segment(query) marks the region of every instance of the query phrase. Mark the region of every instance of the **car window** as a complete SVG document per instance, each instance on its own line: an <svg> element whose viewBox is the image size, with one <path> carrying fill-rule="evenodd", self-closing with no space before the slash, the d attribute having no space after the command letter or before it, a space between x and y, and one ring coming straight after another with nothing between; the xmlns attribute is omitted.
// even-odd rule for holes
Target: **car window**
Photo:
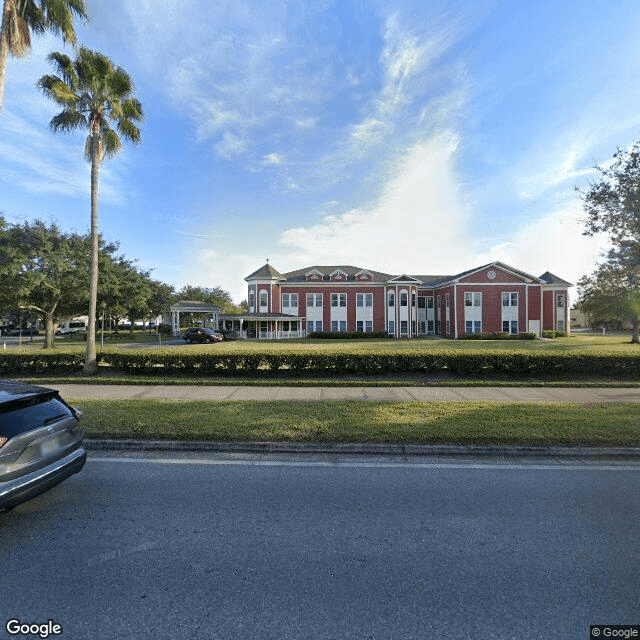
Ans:
<svg viewBox="0 0 640 640"><path fill-rule="evenodd" d="M21 407L5 413L0 413L0 435L10 438L18 434L38 428L54 422L58 419L70 416L72 415L71 410L62 402L54 398L42 403Z"/></svg>

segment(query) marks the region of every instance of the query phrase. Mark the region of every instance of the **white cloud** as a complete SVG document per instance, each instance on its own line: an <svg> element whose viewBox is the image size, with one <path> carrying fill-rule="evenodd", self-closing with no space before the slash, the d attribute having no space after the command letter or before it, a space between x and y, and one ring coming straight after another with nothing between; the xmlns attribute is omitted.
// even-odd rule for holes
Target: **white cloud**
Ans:
<svg viewBox="0 0 640 640"><path fill-rule="evenodd" d="M287 258L298 266L320 263L352 263L394 273L399 272L427 273L434 271L460 270L460 248L466 246L467 226L471 213L458 189L454 165L457 137L446 131L409 150L406 158L386 185L380 198L375 204L346 212L341 215L324 217L322 223L307 227L290 228L283 233L280 243L292 249Z"/></svg>
<svg viewBox="0 0 640 640"><path fill-rule="evenodd" d="M229 158L240 155L247 149L247 141L229 131L225 131L222 140L215 145L214 146L218 154L224 157Z"/></svg>
<svg viewBox="0 0 640 640"><path fill-rule="evenodd" d="M584 225L581 220L585 215L578 201L559 210L531 221L510 234L508 238L493 246L485 253L478 255L478 264L482 264L495 260L499 260L538 276L548 270L555 274L575 284L581 276L591 273L608 243L603 237L588 237L583 235Z"/></svg>
<svg viewBox="0 0 640 640"><path fill-rule="evenodd" d="M284 161L284 157L280 154L275 152L264 156L263 161L264 165L281 165Z"/></svg>

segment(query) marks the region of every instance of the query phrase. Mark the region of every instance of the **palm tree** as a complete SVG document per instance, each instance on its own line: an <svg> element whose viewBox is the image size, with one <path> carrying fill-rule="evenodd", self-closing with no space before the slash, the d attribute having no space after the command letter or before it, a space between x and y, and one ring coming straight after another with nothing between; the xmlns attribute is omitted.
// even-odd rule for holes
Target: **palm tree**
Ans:
<svg viewBox="0 0 640 640"><path fill-rule="evenodd" d="M115 67L109 58L100 53L81 47L73 61L65 54L54 52L47 57L59 75L44 75L37 84L46 95L65 109L51 119L50 126L54 132L68 132L79 129L88 129L84 155L91 164L91 254L88 331L84 371L90 374L97 372L95 337L98 272L98 245L99 241L97 201L99 168L104 158L114 156L122 147L121 137L135 144L140 142L140 130L136 123L142 121L143 115L140 102L133 97L134 86L131 77L120 67Z"/></svg>
<svg viewBox="0 0 640 640"><path fill-rule="evenodd" d="M73 24L74 15L80 18L87 19L86 8L86 0L4 0L0 33L0 109L3 103L6 66L10 54L17 57L21 57L27 54L31 46L31 33L41 34L47 31L51 31L57 35L61 35L64 41L72 44L76 44L76 36Z"/></svg>

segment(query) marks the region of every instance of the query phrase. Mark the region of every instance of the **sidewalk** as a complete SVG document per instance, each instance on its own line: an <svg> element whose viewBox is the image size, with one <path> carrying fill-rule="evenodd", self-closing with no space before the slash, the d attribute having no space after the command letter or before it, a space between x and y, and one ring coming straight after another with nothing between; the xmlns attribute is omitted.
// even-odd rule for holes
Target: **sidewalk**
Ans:
<svg viewBox="0 0 640 640"><path fill-rule="evenodd" d="M617 403L640 403L640 388L577 388L543 387L370 387L363 386L347 387L274 387L260 386L124 385L63 384L50 386L58 389L64 398L125 399L129 398L148 399L180 399L230 401L248 401L252 400L269 401L332 401L355 400L389 402L473 402L485 401L510 403L519 402L568 402L584 404Z"/></svg>
<svg viewBox="0 0 640 640"><path fill-rule="evenodd" d="M389 402L441 402L488 401L509 403L522 402L625 403L640 403L640 389L622 388L477 387L267 387L263 386L119 385L64 384L51 386L58 389L64 398L121 399L171 399L233 401L261 400L266 401L334 401L351 400ZM226 454L289 455L293 454L343 456L387 456L403 458L447 457L496 458L508 459L512 458L603 459L640 460L640 447L620 447L506 446L445 444L441 445L400 444L336 443L240 442L206 442L127 440L89 440L85 441L90 451L133 451L212 452Z"/></svg>

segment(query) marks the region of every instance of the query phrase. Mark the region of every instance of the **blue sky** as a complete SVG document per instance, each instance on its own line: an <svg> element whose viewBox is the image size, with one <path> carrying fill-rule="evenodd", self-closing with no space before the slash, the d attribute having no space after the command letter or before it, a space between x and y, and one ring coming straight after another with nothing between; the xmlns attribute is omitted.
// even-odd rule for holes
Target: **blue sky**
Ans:
<svg viewBox="0 0 640 640"><path fill-rule="evenodd" d="M350 264L396 274L452 274L498 259L537 276L548 270L573 282L594 268L605 239L583 237L581 204L573 188L589 184L595 163L607 164L617 147L628 147L640 133L640 3L630 0L538 0L535 4L512 1L340 1L88 0L89 23L78 28L80 43L105 53L131 74L144 109L143 143L103 163L100 182L100 229L108 240L120 242L121 251L166 283L224 287L238 303L246 296L245 276L269 261L282 272L316 264ZM63 229L84 232L89 228L89 167L83 158L84 134L52 134L47 127L57 108L34 87L41 76L52 71L45 58L50 51L65 49L59 40L48 36L36 39L29 57L9 60L4 108L0 112L0 208L11 221L39 219L57 222Z"/></svg>

